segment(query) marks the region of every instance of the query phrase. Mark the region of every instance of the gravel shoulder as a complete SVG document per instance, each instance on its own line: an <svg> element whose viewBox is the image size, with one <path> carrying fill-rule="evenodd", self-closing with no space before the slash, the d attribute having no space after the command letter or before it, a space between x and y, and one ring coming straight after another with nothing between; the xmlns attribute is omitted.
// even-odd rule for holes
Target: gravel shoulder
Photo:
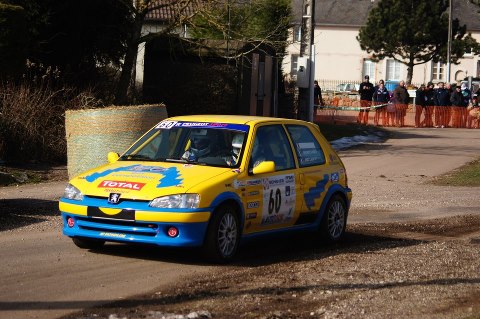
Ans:
<svg viewBox="0 0 480 319"><path fill-rule="evenodd" d="M65 317L68 318L179 318L206 313L205 318L480 318L480 268L478 263L480 256L480 216L461 216L417 222L377 224L352 224L343 243L332 247L323 246L308 236L267 240L243 248L238 262L228 266L217 267L205 275L174 287L158 289L147 294L133 297L128 300L88 310Z"/></svg>

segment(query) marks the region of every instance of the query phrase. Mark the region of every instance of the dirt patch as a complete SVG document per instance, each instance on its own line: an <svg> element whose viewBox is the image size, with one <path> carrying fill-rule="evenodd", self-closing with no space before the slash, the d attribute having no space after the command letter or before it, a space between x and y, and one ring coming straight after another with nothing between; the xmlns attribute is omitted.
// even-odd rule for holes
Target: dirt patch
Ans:
<svg viewBox="0 0 480 319"><path fill-rule="evenodd" d="M306 235L264 240L243 246L236 263L216 268L211 274L172 288L153 292L124 301L70 315L64 318L185 318L189 317L234 318L460 318L480 318L480 216L474 215L405 223L371 224L350 224L345 240L340 244L328 247L318 243L314 236ZM433 240L425 239L425 235L434 236ZM401 237L402 233L408 233L408 237Z"/></svg>
<svg viewBox="0 0 480 319"><path fill-rule="evenodd" d="M57 165L43 164L31 163L15 166L0 166L0 172L12 176L13 178L12 182L6 183L0 183L0 186L3 186L11 184L15 184L38 183L43 182L64 181L68 181L68 176L67 167L64 165Z"/></svg>

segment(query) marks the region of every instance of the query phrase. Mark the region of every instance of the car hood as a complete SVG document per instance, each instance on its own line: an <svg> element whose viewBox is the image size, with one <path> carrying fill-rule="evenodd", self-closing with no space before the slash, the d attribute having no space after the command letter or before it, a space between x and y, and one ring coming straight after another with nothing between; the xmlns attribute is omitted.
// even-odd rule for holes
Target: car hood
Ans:
<svg viewBox="0 0 480 319"><path fill-rule="evenodd" d="M85 195L89 196L108 197L110 193L118 193L122 194L122 198L126 198L140 200L150 200L160 196L175 194L186 193L191 188L217 176L230 172L233 174L232 169L228 168L206 166L177 163L162 163L122 161L118 161L112 164L108 164L88 171L78 176L71 180L71 184L78 188Z"/></svg>

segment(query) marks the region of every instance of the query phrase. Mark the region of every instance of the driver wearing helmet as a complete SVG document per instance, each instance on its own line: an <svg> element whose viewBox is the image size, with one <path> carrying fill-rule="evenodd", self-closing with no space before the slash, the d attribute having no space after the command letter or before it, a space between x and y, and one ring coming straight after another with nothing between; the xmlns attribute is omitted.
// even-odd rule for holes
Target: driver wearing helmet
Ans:
<svg viewBox="0 0 480 319"><path fill-rule="evenodd" d="M198 130L200 131L195 131L191 133L190 140L190 148L183 154L182 159L185 159L189 161L196 161L200 158L205 157L209 155L211 151L210 143L210 139L207 137L206 130Z"/></svg>

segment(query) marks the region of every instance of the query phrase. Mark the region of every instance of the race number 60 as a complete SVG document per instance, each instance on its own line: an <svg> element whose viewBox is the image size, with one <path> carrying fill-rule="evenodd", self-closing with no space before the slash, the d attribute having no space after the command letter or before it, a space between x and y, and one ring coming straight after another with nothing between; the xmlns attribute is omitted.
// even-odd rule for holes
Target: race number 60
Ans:
<svg viewBox="0 0 480 319"><path fill-rule="evenodd" d="M273 188L270 192L268 207L268 213L271 214L273 214L274 210L276 214L278 213L281 207L281 192L279 188L276 188L274 196L274 192Z"/></svg>

